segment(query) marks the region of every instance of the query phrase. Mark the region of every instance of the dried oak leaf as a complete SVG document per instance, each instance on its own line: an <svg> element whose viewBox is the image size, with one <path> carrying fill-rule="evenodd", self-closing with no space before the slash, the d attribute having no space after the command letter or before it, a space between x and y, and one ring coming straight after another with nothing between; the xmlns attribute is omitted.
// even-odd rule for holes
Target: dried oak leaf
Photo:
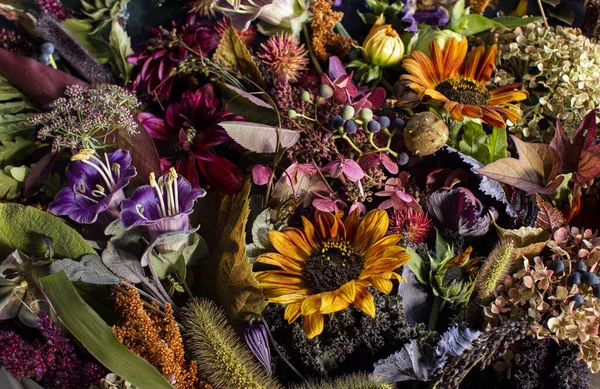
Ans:
<svg viewBox="0 0 600 389"><path fill-rule="evenodd" d="M539 194L536 194L536 198L538 210L535 226L550 231L554 231L557 229L566 225L566 222L561 211L556 208L549 203L543 200Z"/></svg>
<svg viewBox="0 0 600 389"><path fill-rule="evenodd" d="M568 138L559 121L557 123L554 137L549 145L557 150L561 158L561 165L559 173L565 173L574 172L575 174L573 181L578 184L587 182L600 175L600 144L595 144L596 130L596 109L586 115L571 139Z"/></svg>
<svg viewBox="0 0 600 389"><path fill-rule="evenodd" d="M497 181L504 183L525 191L528 195L536 193L547 194L554 192L562 182L564 177L557 177L561 163L560 155L556 150L548 145L539 143L529 143L522 141L511 135L511 137L517 149L519 158L502 158L483 167L475 170L479 173Z"/></svg>

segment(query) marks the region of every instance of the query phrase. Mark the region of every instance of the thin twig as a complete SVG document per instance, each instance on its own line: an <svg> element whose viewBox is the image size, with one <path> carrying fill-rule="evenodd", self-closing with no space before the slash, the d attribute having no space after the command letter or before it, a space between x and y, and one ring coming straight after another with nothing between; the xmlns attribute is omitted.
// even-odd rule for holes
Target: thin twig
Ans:
<svg viewBox="0 0 600 389"><path fill-rule="evenodd" d="M543 17L544 24L547 30L550 28L548 22L545 12L543 8L542 0L537 0L538 5L541 13L542 19Z"/></svg>

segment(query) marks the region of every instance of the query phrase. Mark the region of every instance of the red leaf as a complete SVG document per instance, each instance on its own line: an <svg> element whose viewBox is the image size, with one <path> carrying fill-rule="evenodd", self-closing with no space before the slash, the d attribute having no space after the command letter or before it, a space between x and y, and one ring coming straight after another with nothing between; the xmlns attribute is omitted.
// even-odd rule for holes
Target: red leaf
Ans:
<svg viewBox="0 0 600 389"><path fill-rule="evenodd" d="M136 167L137 174L132 180L133 183L142 184L146 184L151 171L157 174L162 171L157 150L153 140L140 122L136 120L138 127L138 133L132 136L127 132L122 130L117 132L115 147L129 150L132 160L132 165Z"/></svg>
<svg viewBox="0 0 600 389"><path fill-rule="evenodd" d="M562 182L565 177L557 177L561 164L561 160L558 151L548 145L539 143L529 143L522 141L511 135L511 137L517 149L518 155L518 159L512 158L503 158L476 170L477 172L497 181L504 183L523 190L530 194L538 193L543 194L548 194L554 192Z"/></svg>
<svg viewBox="0 0 600 389"><path fill-rule="evenodd" d="M559 173L567 173L572 172L576 173L573 181L576 183L584 183L600 175L600 145L594 145L597 130L596 125L596 110L593 110L587 114L573 136L570 140L565 133L559 121L557 120L555 135L550 144L551 147L558 151L561 158L561 165Z"/></svg>
<svg viewBox="0 0 600 389"><path fill-rule="evenodd" d="M557 229L566 225L566 222L561 212L550 204L542 199L542 197L538 194L536 194L536 198L538 207L538 212L536 220L535 226L550 231L554 231Z"/></svg>
<svg viewBox="0 0 600 389"><path fill-rule="evenodd" d="M61 71L52 68L30 58L18 55L4 49L0 49L0 75L20 91L26 95L35 103L40 107L47 105L63 95L64 90L67 86L76 84L84 86L89 86L86 82Z"/></svg>

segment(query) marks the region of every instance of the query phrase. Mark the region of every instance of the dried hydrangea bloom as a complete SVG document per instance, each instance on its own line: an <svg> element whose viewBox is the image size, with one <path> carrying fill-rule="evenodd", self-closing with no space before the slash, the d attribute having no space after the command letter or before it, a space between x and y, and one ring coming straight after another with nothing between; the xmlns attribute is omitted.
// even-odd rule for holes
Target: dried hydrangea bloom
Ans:
<svg viewBox="0 0 600 389"><path fill-rule="evenodd" d="M501 60L498 66L505 78L515 76L522 79L531 89L537 89L533 94L539 96L539 103L525 108L523 119L527 126L519 128L525 136L537 136L549 141L553 132L553 127L546 129L540 128L539 123L542 118L549 118L551 124L559 118L567 131L574 130L588 111L597 107L600 101L600 47L593 41L583 35L579 29L559 26L547 29L539 23L516 28L513 33L504 33L499 35L498 46Z"/></svg>

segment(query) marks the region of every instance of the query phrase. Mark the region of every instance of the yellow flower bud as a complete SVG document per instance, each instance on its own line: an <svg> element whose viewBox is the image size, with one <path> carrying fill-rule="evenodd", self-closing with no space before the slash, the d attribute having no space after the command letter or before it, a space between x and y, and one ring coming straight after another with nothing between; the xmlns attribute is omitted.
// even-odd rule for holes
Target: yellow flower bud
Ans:
<svg viewBox="0 0 600 389"><path fill-rule="evenodd" d="M382 67L390 67L398 65L402 60L404 53L404 45L397 31L389 24L383 24L383 14L381 14L365 39L362 47L365 58L369 63Z"/></svg>

